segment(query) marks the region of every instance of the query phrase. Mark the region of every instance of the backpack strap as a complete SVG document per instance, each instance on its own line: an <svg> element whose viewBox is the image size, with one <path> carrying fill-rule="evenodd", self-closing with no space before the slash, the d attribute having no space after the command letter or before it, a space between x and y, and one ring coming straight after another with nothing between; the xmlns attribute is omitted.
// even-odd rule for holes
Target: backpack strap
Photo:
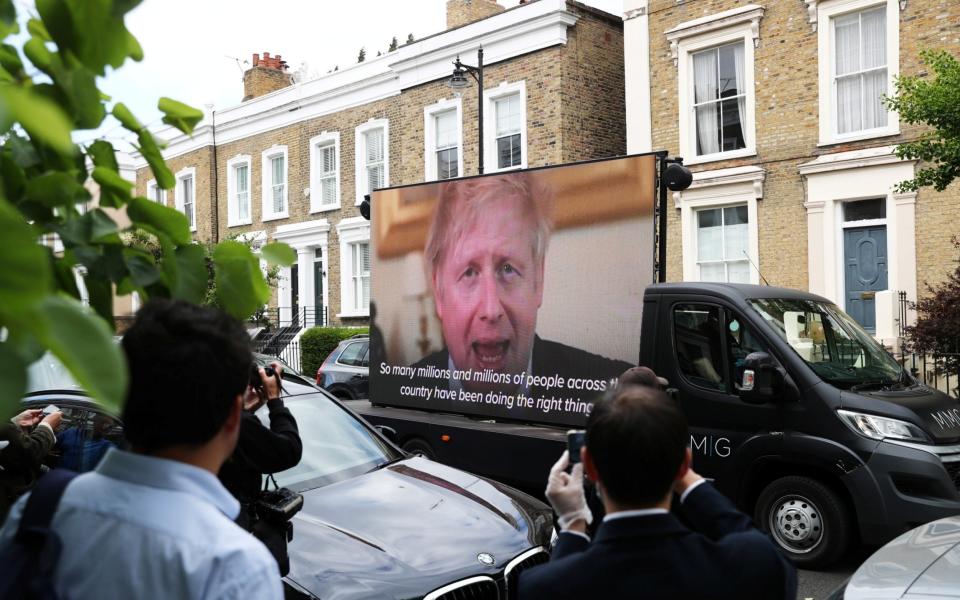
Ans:
<svg viewBox="0 0 960 600"><path fill-rule="evenodd" d="M76 472L65 469L55 469L50 471L38 480L27 502L21 517L17 532L17 538L27 542L26 537L42 536L46 538L51 521L66 487L77 475Z"/></svg>
<svg viewBox="0 0 960 600"><path fill-rule="evenodd" d="M62 547L59 537L50 530L50 525L66 487L79 473L65 469L55 469L40 478L30 495L21 517L15 539L27 552L32 564L32 575L27 578L26 584L31 598L53 600L57 597L52 585L52 574L56 567Z"/></svg>

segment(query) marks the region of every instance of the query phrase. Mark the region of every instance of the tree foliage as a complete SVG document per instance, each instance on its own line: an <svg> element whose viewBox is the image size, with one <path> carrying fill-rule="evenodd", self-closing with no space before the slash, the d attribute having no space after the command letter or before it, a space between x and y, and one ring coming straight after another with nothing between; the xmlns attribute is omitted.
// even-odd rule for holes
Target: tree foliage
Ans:
<svg viewBox="0 0 960 600"><path fill-rule="evenodd" d="M935 287L926 285L930 295L918 301L914 306L917 312L917 324L905 328L907 349L917 353L925 353L943 356L948 367L954 369L960 368L960 260L957 260L957 267L948 276L946 281ZM954 236L953 243L960 254L960 236Z"/></svg>
<svg viewBox="0 0 960 600"><path fill-rule="evenodd" d="M48 350L55 354L85 388L108 408L119 409L126 392L126 364L113 336L113 296L138 292L142 298L173 297L202 302L213 278L219 303L236 317L245 319L269 298L269 289L251 248L233 241L222 242L212 252L212 272L208 267L206 250L193 242L186 217L180 212L134 194L134 185L121 176L113 145L104 139L80 146L71 139L74 131L100 128L109 114L137 137L136 147L150 167L159 187L172 189L176 180L161 156L161 144L124 104L111 100L97 88L96 77L144 55L140 45L124 25L125 16L139 0L36 0L36 14L26 21L26 35L21 35L13 0L0 0L0 135L0 305L0 413L14 413L25 388L27 365ZM202 117L201 111L166 97L157 103L164 122L189 135ZM274 264L289 264L295 257L293 250L275 247L261 257ZM82 306L75 278L76 271L83 272L91 308ZM99 205L89 210L78 210L90 201L89 178L100 188ZM122 232L109 208L124 212L132 224ZM61 240L63 252L55 252L51 239ZM157 246L153 252L145 239Z"/></svg>
<svg viewBox="0 0 960 600"><path fill-rule="evenodd" d="M953 181L960 176L960 61L945 50L932 51L928 50L921 53L922 62L935 74L932 80L921 76L901 76L896 79L896 95L885 99L887 107L898 112L901 120L911 124L924 124L932 128L915 141L898 145L895 154L902 159L919 160L928 164L920 169L912 180L902 182L897 186L899 191L914 191L926 186L932 186L938 191L942 191Z"/></svg>

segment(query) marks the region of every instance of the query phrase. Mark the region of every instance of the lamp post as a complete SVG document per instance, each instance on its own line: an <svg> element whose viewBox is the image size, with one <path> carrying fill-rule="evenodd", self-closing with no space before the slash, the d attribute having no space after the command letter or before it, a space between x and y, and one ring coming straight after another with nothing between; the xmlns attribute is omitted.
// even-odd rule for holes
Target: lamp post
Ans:
<svg viewBox="0 0 960 600"><path fill-rule="evenodd" d="M478 174L482 175L484 172L483 123L483 49L481 45L477 53L477 66L475 67L461 63L459 54L454 62L454 71L447 84L458 98L469 84L469 82L464 75L469 73L478 84L478 149L479 153L478 160Z"/></svg>

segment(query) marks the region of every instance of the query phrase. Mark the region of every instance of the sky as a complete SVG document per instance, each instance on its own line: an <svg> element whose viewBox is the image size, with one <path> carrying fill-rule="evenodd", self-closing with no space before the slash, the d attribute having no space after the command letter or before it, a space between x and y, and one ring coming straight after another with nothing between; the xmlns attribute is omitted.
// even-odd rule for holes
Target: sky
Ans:
<svg viewBox="0 0 960 600"><path fill-rule="evenodd" d="M238 104L242 97L242 71L249 68L253 53L280 54L294 72L303 67L309 72L324 74L338 65L341 69L356 62L360 48L364 47L368 57L375 57L378 50L385 53L394 35L402 45L410 32L418 39L444 31L446 0L145 0L127 16L127 27L138 39L144 51L144 60L139 63L129 61L100 81L101 89L115 100L124 102L143 123L158 124L161 114L156 108L157 99L166 96L199 108L209 104L221 109ZM103 135L120 147L127 134L111 117L97 132L80 132L75 140L82 141ZM587 4L617 15L622 13L623 0L580 0ZM519 0L499 0L506 8L516 6Z"/></svg>

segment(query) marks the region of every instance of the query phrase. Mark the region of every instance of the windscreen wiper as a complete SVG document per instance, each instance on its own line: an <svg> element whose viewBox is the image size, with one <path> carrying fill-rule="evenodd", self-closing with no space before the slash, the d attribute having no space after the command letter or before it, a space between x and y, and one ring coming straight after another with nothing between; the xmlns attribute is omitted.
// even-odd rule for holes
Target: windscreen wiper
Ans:
<svg viewBox="0 0 960 600"><path fill-rule="evenodd" d="M408 457L403 456L399 456L390 460L386 460L378 464L368 471L368 473L380 470L386 467L394 464L403 460Z"/></svg>
<svg viewBox="0 0 960 600"><path fill-rule="evenodd" d="M892 383L892 382L884 380L878 380L874 381L868 381L853 385L848 389L853 392L864 390L871 388L887 389Z"/></svg>

